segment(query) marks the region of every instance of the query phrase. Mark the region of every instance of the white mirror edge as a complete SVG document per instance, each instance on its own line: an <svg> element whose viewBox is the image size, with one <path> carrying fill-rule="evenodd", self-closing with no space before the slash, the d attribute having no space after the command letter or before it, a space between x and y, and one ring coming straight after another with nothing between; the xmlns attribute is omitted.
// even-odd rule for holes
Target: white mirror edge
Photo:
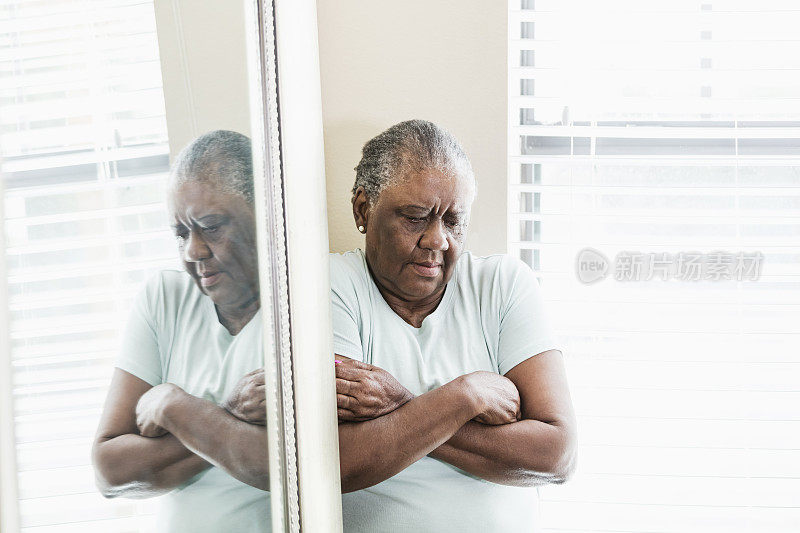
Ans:
<svg viewBox="0 0 800 533"><path fill-rule="evenodd" d="M280 116L286 119L281 122L283 168L287 178L284 182L288 242L289 286L292 322L295 401L296 408L301 529L311 532L342 532L342 507L339 462L338 430L330 303L329 256L321 87L319 63L316 0L275 0L276 35Z"/></svg>
<svg viewBox="0 0 800 533"><path fill-rule="evenodd" d="M253 143L263 149L263 158L255 157L257 220L259 227L259 261L270 268L261 268L262 287L277 285L270 300L262 290L262 306L272 306L274 313L264 313L267 376L267 400L273 531L342 531L336 402L331 329L328 243L320 81L317 42L316 7L314 0L284 1L258 0L256 8L247 8L248 16L257 20L259 41L248 40L248 55L259 58L260 69L251 69L251 111L255 124L263 124L264 128L253 128Z"/></svg>

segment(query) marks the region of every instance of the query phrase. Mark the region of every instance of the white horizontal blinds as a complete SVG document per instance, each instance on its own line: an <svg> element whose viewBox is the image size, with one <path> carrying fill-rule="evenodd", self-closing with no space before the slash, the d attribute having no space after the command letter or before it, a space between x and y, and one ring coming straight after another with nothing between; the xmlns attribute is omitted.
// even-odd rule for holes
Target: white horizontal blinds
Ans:
<svg viewBox="0 0 800 533"><path fill-rule="evenodd" d="M163 188L168 168L168 144L152 1L130 0L0 1L0 147L6 189L5 212L16 431L22 530L26 532L115 532L148 531L152 525L152 502L102 499L94 485L89 451L112 370L118 335L139 284L152 270L176 265L174 241L167 230Z"/></svg>
<svg viewBox="0 0 800 533"><path fill-rule="evenodd" d="M786 532L800 529L800 236L800 4L792 0L736 1L510 0L509 248L536 270L565 350L580 427L579 471L569 484L541 489L545 531L686 532ZM668 253L674 261L680 252L762 254L760 281L682 280L619 281L614 279L616 254L623 252ZM576 277L576 255L587 246L607 256L611 269L606 279L587 286Z"/></svg>

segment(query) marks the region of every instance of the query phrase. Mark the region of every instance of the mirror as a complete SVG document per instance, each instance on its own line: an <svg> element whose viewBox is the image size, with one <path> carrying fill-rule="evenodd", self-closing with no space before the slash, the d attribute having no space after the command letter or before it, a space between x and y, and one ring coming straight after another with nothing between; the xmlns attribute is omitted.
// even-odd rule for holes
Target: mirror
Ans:
<svg viewBox="0 0 800 533"><path fill-rule="evenodd" d="M20 37L4 67L13 74L2 95L10 111L3 116L3 201L8 313L2 348L2 465L2 532L50 526L72 531L288 531L338 529L340 506L328 306L319 306L329 295L315 2L157 0L139 3L114 2L90 11L83 2L19 8L9 13Z"/></svg>

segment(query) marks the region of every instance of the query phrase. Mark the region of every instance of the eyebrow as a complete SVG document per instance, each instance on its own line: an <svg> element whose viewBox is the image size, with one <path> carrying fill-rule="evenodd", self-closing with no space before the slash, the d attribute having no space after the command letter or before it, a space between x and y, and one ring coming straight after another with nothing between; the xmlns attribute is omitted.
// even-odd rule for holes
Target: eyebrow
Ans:
<svg viewBox="0 0 800 533"><path fill-rule="evenodd" d="M211 221L211 222L219 220L221 221L225 221L229 219L229 217L223 214L210 214L199 218L200 219L196 219L196 222L207 222ZM182 222L176 222L172 224L172 227L179 227L186 225Z"/></svg>
<svg viewBox="0 0 800 533"><path fill-rule="evenodd" d="M207 222L211 221L212 223L216 221L223 222L229 219L226 215L220 214L208 214L196 220L199 222Z"/></svg>
<svg viewBox="0 0 800 533"><path fill-rule="evenodd" d="M426 212L430 211L430 208L422 206L410 204L398 207L397 210L398 212L410 210L418 211L422 211Z"/></svg>

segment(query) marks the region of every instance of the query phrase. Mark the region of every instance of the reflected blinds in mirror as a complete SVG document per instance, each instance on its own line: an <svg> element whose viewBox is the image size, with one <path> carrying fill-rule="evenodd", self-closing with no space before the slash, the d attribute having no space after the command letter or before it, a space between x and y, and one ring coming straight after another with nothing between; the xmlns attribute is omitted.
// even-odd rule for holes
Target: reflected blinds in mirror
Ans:
<svg viewBox="0 0 800 533"><path fill-rule="evenodd" d="M795 377L800 367L800 45L800 6L789 0L748 1L680 0L670 2L511 0L509 35L509 251L525 260L538 274L566 351L581 440L578 473L567 485L541 489L545 531L685 532L690 531L791 531L800 523L800 505L795 488L800 477L800 385ZM713 263L707 255L698 279L677 279L679 252L713 253L718 251L762 255L759 281L706 277ZM621 252L642 253L644 262L666 256L672 265L665 278L618 279ZM605 279L586 285L577 278L577 254L586 246L603 255L609 268Z"/></svg>
<svg viewBox="0 0 800 533"><path fill-rule="evenodd" d="M120 0L92 1L2 1L0 25L0 142L6 191L5 204L9 298L21 524L23 532L113 532L149 530L152 503L132 500L103 500L94 486L89 451L112 368L118 333L126 319L130 300L149 273L156 269L175 266L175 246L166 224L163 186L168 168L168 144L152 1Z"/></svg>

